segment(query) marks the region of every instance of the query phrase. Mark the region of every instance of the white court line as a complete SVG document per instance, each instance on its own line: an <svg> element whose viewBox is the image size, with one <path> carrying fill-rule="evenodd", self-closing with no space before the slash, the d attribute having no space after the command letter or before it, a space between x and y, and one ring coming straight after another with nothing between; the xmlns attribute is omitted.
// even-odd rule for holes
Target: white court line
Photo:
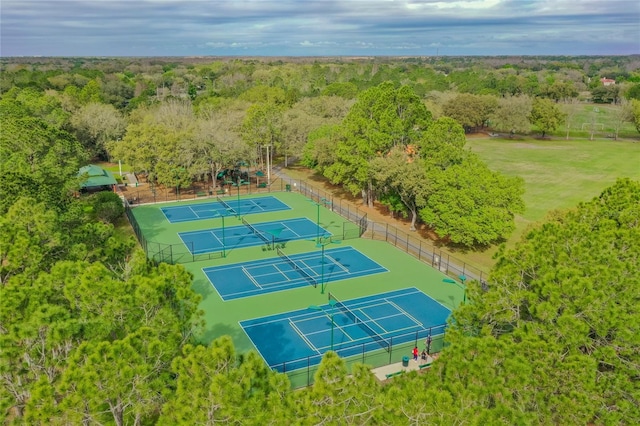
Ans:
<svg viewBox="0 0 640 426"><path fill-rule="evenodd" d="M285 262L283 261L281 262L275 263L272 265L276 271L280 273L285 279L285 281L280 281L283 283L290 282L292 281L278 266L278 264L284 264ZM298 280L293 280L293 281L297 281Z"/></svg>
<svg viewBox="0 0 640 426"><path fill-rule="evenodd" d="M350 274L349 270L343 265L338 261L333 258L333 257L329 255L325 255L325 258L327 258L332 261L331 262L339 267L345 272L348 274ZM325 259L321 259L321 261L323 260Z"/></svg>
<svg viewBox="0 0 640 426"><path fill-rule="evenodd" d="M258 349L258 345L253 340L242 325L241 326L241 321L238 321L238 324L248 338L256 349L258 353L263 360L265 365L266 364L271 368L274 366L279 365L281 364L274 364L273 366L269 364L262 354L262 352Z"/></svg>
<svg viewBox="0 0 640 426"><path fill-rule="evenodd" d="M407 317L413 321L414 323L424 327L422 322L419 321L391 300L388 300L388 303L396 308L401 312Z"/></svg>
<svg viewBox="0 0 640 426"><path fill-rule="evenodd" d="M304 270L311 276L312 276L311 271L313 274L313 276L318 277L322 274L318 274L314 268L309 265L306 261L307 260L313 259L314 258L310 256L305 259L295 259L297 260L296 264L303 265L298 267L301 267L299 268ZM300 273L297 270L296 271L296 273Z"/></svg>
<svg viewBox="0 0 640 426"><path fill-rule="evenodd" d="M196 218L200 218L200 216L192 209L191 205L187 205L189 206L183 206L185 207L192 212L192 213Z"/></svg>
<svg viewBox="0 0 640 426"><path fill-rule="evenodd" d="M334 322L333 324L334 326L334 331L338 330L349 340L346 343L359 341L364 339L355 339L344 329L355 324L349 324L345 327L339 325ZM316 313L314 317L310 318L306 318L297 322L309 321L321 318L325 318L329 321L331 321L331 317L325 310L321 315ZM322 329L317 331L307 333L303 333L306 336L317 335L326 333L328 329ZM288 321L292 321L290 317Z"/></svg>
<svg viewBox="0 0 640 426"><path fill-rule="evenodd" d="M299 236L298 234L286 225L287 224L283 222L279 222L281 223L279 224L283 226L283 231L286 230L287 230L292 233L298 236Z"/></svg>
<svg viewBox="0 0 640 426"><path fill-rule="evenodd" d="M221 244L221 251L224 246L224 245L220 239L218 238L213 229L209 231L208 231L213 237L216 240Z"/></svg>
<svg viewBox="0 0 640 426"><path fill-rule="evenodd" d="M305 343L313 350L320 355L320 351L307 339L305 334L300 330L299 329L291 319L290 317L289 320L289 324Z"/></svg>
<svg viewBox="0 0 640 426"><path fill-rule="evenodd" d="M244 266L242 266L241 269L242 271L257 288L262 289L264 288L254 279L254 278Z"/></svg>
<svg viewBox="0 0 640 426"><path fill-rule="evenodd" d="M386 318L392 317L392 316L382 317L373 318L366 314L366 313L361 309L376 305L363 305L365 306L358 307L354 309L350 306L347 306L349 310L354 311L358 311L359 315L355 315L359 318L360 322L365 323L372 331L380 336L383 340L387 340L383 335L390 333L375 320ZM383 333L377 333L375 329L368 324L373 323L383 331ZM394 314L393 316L398 316L399 314ZM356 321L354 324L359 325ZM367 320L363 320L364 317Z"/></svg>
<svg viewBox="0 0 640 426"><path fill-rule="evenodd" d="M255 199L250 199L246 201L250 201L250 204L256 207L263 212L267 211L271 211L270 210L266 210L261 206L253 201Z"/></svg>

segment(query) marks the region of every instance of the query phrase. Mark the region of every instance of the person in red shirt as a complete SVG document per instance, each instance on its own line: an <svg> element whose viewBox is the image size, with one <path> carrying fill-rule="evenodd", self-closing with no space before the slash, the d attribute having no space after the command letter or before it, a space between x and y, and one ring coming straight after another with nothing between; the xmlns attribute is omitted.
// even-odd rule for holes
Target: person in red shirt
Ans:
<svg viewBox="0 0 640 426"><path fill-rule="evenodd" d="M418 355L419 353L418 348L416 345L413 350L413 357L416 362L418 359Z"/></svg>

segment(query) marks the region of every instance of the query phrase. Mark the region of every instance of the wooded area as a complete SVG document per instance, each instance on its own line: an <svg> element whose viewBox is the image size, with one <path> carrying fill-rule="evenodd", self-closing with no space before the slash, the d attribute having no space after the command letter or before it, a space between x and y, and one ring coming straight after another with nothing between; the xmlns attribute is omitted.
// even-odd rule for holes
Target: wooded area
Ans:
<svg viewBox="0 0 640 426"><path fill-rule="evenodd" d="M199 180L214 189L218 173L242 163L263 169L270 151L283 165L297 160L369 204L375 201L432 229L442 243L474 249L499 243L514 230L514 215L523 209L523 180L493 171L465 146L467 132L529 134L541 137L638 140L640 125L640 57L521 58L307 58L303 59L171 58L2 58L0 86L0 155L2 178L0 189L0 409L7 424L319 424L487 423L492 424L635 424L640 422L640 278L640 183L626 178L569 211L554 212L527 232L515 249L500 249L488 285L468 283L469 302L454 312L444 350L429 372L406 374L382 386L363 364L348 372L345 363L332 353L326 355L311 387L293 392L286 376L270 371L256 353L237 354L228 335L206 343L193 338L201 324L200 296L191 289L191 277L181 265L151 264L127 227L119 195L109 192L77 197L82 178L77 171L92 160L120 160L154 186L179 189ZM597 115L580 116L577 107L586 103L613 107L614 119L601 124ZM616 86L601 86L600 77L616 79Z"/></svg>

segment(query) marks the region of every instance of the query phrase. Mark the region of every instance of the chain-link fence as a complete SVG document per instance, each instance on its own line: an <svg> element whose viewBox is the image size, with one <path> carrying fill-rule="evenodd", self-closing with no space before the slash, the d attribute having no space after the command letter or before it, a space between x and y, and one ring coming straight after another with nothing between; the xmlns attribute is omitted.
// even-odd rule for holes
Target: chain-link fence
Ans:
<svg viewBox="0 0 640 426"><path fill-rule="evenodd" d="M328 192L315 188L304 181L275 176L270 186L248 185L232 188L235 193L223 190L202 192L196 188L174 193L175 198L169 195L170 191L153 192L143 191L136 192L136 188L123 197L126 214L141 245L149 258L158 262L181 263L222 257L222 252L193 255L183 244L173 245L146 241L132 212L132 203L146 203L165 202L171 199L186 200L202 197L211 197L253 194L273 192L298 192L347 219L343 226L343 239L356 238L360 237L385 241L439 270L447 275L463 281L469 279L478 280L486 287L487 273L417 237L406 233L389 224L370 221L362 210ZM378 343L374 341L343 349L348 368L357 363L364 363L375 368L401 361L405 356L409 356L412 348L431 335L430 353L438 353L445 346L445 324L433 328L390 338L388 350L381 349ZM308 386L313 383L313 376L317 370L321 355L288 361L274 367L275 370L286 373L294 387ZM134 201L129 197L134 194Z"/></svg>
<svg viewBox="0 0 640 426"><path fill-rule="evenodd" d="M152 189L146 184L130 188L123 193L128 205L172 201L183 201L205 197L229 197L273 192L292 191L298 192L347 219L343 227L343 239L363 237L388 242L446 274L457 279L468 280L478 280L486 286L487 272L461 259L454 256L429 242L400 230L393 226L385 223L379 223L368 220L366 212L348 202L314 186L303 180L294 180L274 174L274 178L270 185L266 186L257 181L238 186L229 185L212 189L202 184L186 189ZM221 257L221 252L199 255L192 255L184 245L170 245L146 242L141 234L130 211L127 215L141 244L150 258L171 263L187 262Z"/></svg>
<svg viewBox="0 0 640 426"><path fill-rule="evenodd" d="M223 251L219 251L208 253L194 254L193 242L190 248L183 243L179 244L171 244L149 241L146 239L135 216L132 211L132 206L126 198L122 198L125 208L125 213L140 244L146 254L147 258L158 263L162 262L171 264L186 263L204 260L217 259L223 257Z"/></svg>
<svg viewBox="0 0 640 426"><path fill-rule="evenodd" d="M400 230L393 226L386 223L379 223L368 220L367 214L357 207L339 198L335 198L331 193L318 189L301 180L292 180L284 178L279 180L284 184L285 190L293 190L299 192L315 202L323 205L347 219L351 223L355 224L361 237L386 241L413 256L439 270L445 274L460 280L477 280L485 284L489 275L485 271L464 261L437 247L429 242Z"/></svg>
<svg viewBox="0 0 640 426"><path fill-rule="evenodd" d="M342 346L335 351L345 360L349 372L354 364L359 363L365 364L373 368L381 367L395 363L403 362L403 358L412 356L412 349L417 346L427 349L427 338L431 336L428 346L429 354L435 354L441 351L445 344L446 323L432 328L385 338L389 343L388 349L382 349L377 341L371 341L350 346ZM319 354L313 356L289 361L273 366L273 370L287 374L293 387L298 388L308 386L314 383L314 376L318 368L323 355ZM422 365L427 366L427 361Z"/></svg>

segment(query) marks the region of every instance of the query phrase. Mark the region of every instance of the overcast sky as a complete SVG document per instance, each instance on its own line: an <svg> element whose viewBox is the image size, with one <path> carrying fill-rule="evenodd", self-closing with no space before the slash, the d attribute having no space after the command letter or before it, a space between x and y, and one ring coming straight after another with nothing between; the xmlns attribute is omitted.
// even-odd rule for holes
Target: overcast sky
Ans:
<svg viewBox="0 0 640 426"><path fill-rule="evenodd" d="M1 56L229 56L362 56L385 55L395 56L470 55L620 55L640 53L640 0L287 0L147 0L0 0Z"/></svg>

